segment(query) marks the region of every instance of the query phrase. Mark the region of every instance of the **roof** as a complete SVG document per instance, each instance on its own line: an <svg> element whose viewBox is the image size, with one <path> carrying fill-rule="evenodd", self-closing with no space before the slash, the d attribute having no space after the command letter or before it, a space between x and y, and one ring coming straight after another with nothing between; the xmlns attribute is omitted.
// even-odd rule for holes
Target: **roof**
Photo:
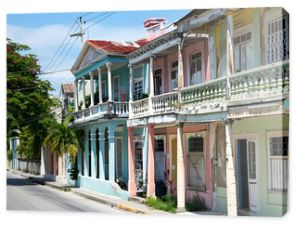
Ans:
<svg viewBox="0 0 300 226"><path fill-rule="evenodd" d="M117 53L126 54L135 50L138 48L139 48L139 46L129 43L120 43L112 41L96 40L88 40L87 42L92 46L99 49L103 50L110 53Z"/></svg>
<svg viewBox="0 0 300 226"><path fill-rule="evenodd" d="M173 23L176 25L177 25L187 18L192 16L195 15L200 15L206 12L207 11L209 10L207 9L193 9L184 16L178 20Z"/></svg>
<svg viewBox="0 0 300 226"><path fill-rule="evenodd" d="M74 91L74 87L73 83L62 83L61 86L63 93L73 93Z"/></svg>

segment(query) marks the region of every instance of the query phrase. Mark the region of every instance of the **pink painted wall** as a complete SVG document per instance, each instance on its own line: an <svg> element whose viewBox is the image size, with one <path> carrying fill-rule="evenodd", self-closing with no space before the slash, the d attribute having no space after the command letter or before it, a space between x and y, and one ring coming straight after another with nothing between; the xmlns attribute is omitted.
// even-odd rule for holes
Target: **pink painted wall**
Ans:
<svg viewBox="0 0 300 226"><path fill-rule="evenodd" d="M210 139L209 134L209 124L196 124L191 126L184 126L183 129L184 135L183 133L184 159L186 176L186 200L191 199L195 196L199 196L203 198L207 207L212 208L212 199L213 201L212 193L212 184L213 186L212 177L211 165L210 152L210 147L209 143ZM205 131L205 162L206 169L205 182L206 190L205 192L194 190L189 188L187 184L188 182L187 177L188 179L188 173L187 150L187 144L186 140L187 136L187 133L193 133L200 132ZM176 127L169 127L155 130L155 135L166 135L165 155L166 157L166 168L167 174L168 186L170 186L170 191L174 194L176 194L176 184L168 184L171 180L171 169L170 171L171 154L170 156L171 149L170 145L171 135L176 135Z"/></svg>
<svg viewBox="0 0 300 226"><path fill-rule="evenodd" d="M190 85L189 81L190 71L190 61L191 55L199 51L202 52L202 60L203 70L205 77L205 81L210 80L210 72L208 52L208 41L206 40L201 40L196 43L188 45L189 46L185 45L183 49L183 56L184 78L184 86L188 86ZM163 89L163 93L167 93L172 91L171 89L170 91L171 75L171 69L172 63L178 60L178 54L177 49L170 54L166 56L161 57L154 60L154 70L161 68L163 76L162 77Z"/></svg>

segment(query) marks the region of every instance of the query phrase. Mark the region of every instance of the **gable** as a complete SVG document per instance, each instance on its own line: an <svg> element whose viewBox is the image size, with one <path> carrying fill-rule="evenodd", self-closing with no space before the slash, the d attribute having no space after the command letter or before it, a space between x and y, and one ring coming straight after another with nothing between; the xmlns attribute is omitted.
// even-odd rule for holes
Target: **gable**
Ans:
<svg viewBox="0 0 300 226"><path fill-rule="evenodd" d="M99 52L92 48L89 48L82 60L79 66L79 69L93 62L97 59L98 59L102 56L104 55L100 53Z"/></svg>

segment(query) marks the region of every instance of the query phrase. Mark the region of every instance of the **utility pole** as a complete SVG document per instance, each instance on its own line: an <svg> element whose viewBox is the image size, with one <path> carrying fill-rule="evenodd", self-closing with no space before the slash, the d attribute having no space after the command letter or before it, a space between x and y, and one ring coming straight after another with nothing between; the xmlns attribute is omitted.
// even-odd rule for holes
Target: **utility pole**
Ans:
<svg viewBox="0 0 300 226"><path fill-rule="evenodd" d="M83 31L83 26L82 26L84 22L82 21L82 17L79 17L79 24L80 32L71 34L70 37L76 37L80 36L81 38L82 45L84 45L84 35L85 33Z"/></svg>

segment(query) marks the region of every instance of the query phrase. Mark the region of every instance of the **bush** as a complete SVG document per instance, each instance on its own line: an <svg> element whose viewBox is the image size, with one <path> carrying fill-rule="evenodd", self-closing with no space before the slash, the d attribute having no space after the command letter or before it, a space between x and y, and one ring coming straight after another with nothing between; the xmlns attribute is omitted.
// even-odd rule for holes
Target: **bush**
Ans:
<svg viewBox="0 0 300 226"><path fill-rule="evenodd" d="M205 211L209 209L205 206L204 200L198 196L196 196L194 197L190 200L189 199L186 203L186 210L189 211Z"/></svg>
<svg viewBox="0 0 300 226"><path fill-rule="evenodd" d="M167 194L160 199L161 198L153 198L151 197L147 198L146 203L147 206L152 207L155 209L161 210L173 213L177 212L176 211L176 199L171 194Z"/></svg>

